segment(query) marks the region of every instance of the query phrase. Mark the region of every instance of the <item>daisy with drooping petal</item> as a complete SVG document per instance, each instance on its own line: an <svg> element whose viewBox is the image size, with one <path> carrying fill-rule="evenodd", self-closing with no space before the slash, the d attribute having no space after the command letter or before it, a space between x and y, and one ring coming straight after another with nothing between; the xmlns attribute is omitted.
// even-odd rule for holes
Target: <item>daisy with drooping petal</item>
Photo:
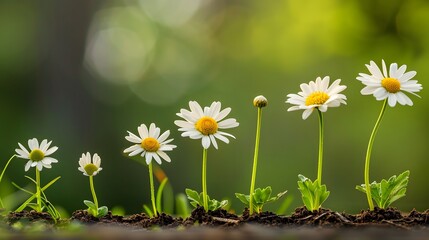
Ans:
<svg viewBox="0 0 429 240"><path fill-rule="evenodd" d="M146 125L142 124L137 128L139 136L136 135L128 131L129 135L124 138L129 141L136 144L124 150L124 153L129 153L129 156L135 156L140 154L143 158L144 156L147 164L148 164L149 170L150 183L151 191L151 199L153 210L153 215L158 216L155 203L154 183L153 178L152 159L154 159L158 164L162 164L161 158L168 162L172 162L170 158L164 151L171 151L178 146L170 144L174 139L167 140L170 134L169 129L160 135L161 131L154 123L150 123L149 130Z"/></svg>
<svg viewBox="0 0 429 240"><path fill-rule="evenodd" d="M100 168L101 163L101 159L97 153L94 154L91 162L91 156L89 152L88 151L85 155L84 152L79 160L79 166L78 170L82 172L85 176L93 176L98 175L96 174L102 170L101 166Z"/></svg>
<svg viewBox="0 0 429 240"><path fill-rule="evenodd" d="M340 78L334 81L330 87L329 84L330 79L328 75L322 79L318 77L315 82L311 80L309 84L304 83L300 85L301 91L297 94L288 94L287 96L288 98L286 102L297 106L292 106L287 111L304 110L302 117L304 120L308 118L316 107L320 112L326 112L329 107L338 107L342 104L346 104L346 96L339 93L346 89L346 86L340 84Z"/></svg>
<svg viewBox="0 0 429 240"><path fill-rule="evenodd" d="M365 159L364 178L365 183L363 188L357 185L357 189L366 193L368 203L371 211L374 210L374 205L372 199L371 186L374 184L370 184L369 170L372 147L374 142L375 137L386 109L387 105L394 107L398 103L402 105L408 105L412 107L413 103L409 97L404 92L410 93L419 97L416 93L422 89L422 85L416 80L411 80L417 75L415 71L406 72L406 65L402 65L399 69L397 63L392 63L389 68L389 73L384 60L382 60L382 72L377 66L374 61L370 61L370 64L365 64L371 74L359 73L359 75L356 79L366 85L361 91L361 95L373 95L378 100L384 100L384 101L381 111L370 136Z"/></svg>
<svg viewBox="0 0 429 240"><path fill-rule="evenodd" d="M51 163L57 163L58 160L49 156L58 150L58 147L54 146L50 148L52 141L47 142L47 139L42 140L40 144L36 138L28 139L28 144L30 151L28 151L20 142L18 144L20 148L16 149L17 157L25 159L30 159L25 166L25 171L28 171L30 167L36 167L40 171L42 171L43 167L47 168L51 168Z"/></svg>
<svg viewBox="0 0 429 240"><path fill-rule="evenodd" d="M176 115L184 119L186 121L180 120L173 121L179 127L179 131L184 131L181 135L183 137L189 137L192 139L202 139L202 146L207 150L212 143L217 150L218 148L216 138L228 144L230 140L224 136L235 138L233 135L219 130L220 129L227 129L239 126L239 124L234 118L224 119L230 112L232 108L226 108L221 111L221 103L216 101L212 103L210 107L204 107L204 111L196 101L190 101L189 106L191 111L182 108Z"/></svg>
<svg viewBox="0 0 429 240"><path fill-rule="evenodd" d="M94 154L91 162L91 155L88 151L85 155L84 152L79 160L79 165L78 170L82 172L85 176L89 176L90 185L90 189L93 197L93 202L84 199L84 204L88 206L88 212L95 217L101 217L105 216L108 212L108 208L106 206L98 207L98 200L96 195L93 181L93 177L99 173L103 169L100 167L101 163L101 159L97 153Z"/></svg>
<svg viewBox="0 0 429 240"><path fill-rule="evenodd" d="M47 168L51 168L51 163L57 163L58 160L49 156L58 150L58 147L55 146L50 148L52 141L45 139L39 145L39 141L35 138L28 140L28 144L30 151L28 151L20 142L18 144L20 148L16 149L17 157L25 159L29 159L25 166L25 171L28 171L30 167L35 167L36 171L36 201L37 201L35 209L37 212L41 212L42 210L41 187L40 186L40 171L42 171L43 167Z"/></svg>
<svg viewBox="0 0 429 240"><path fill-rule="evenodd" d="M232 135L218 129L227 129L239 126L239 123L233 118L224 119L230 112L232 108L226 108L221 111L221 102L214 101L209 107L204 107L204 109L195 101L190 101L189 104L190 110L182 109L176 115L184 119L185 120L177 120L173 122L180 127L178 130L184 132L180 135L183 137L188 137L192 139L201 139L203 150L202 178L203 198L203 203L205 211L209 211L206 179L207 155L207 150L211 144L218 150L218 145L216 139L218 139L228 144L230 140L225 136L236 138Z"/></svg>
<svg viewBox="0 0 429 240"><path fill-rule="evenodd" d="M373 95L378 100L383 100L387 99L389 106L394 107L397 102L402 105L408 105L412 107L413 103L409 97L404 92L419 96L415 93L422 89L422 85L417 82L419 81L412 79L416 76L416 71L412 71L406 72L406 64L398 68L398 63L392 63L389 68L389 73L384 60L382 60L382 72L374 61L370 61L370 65L366 64L367 68L371 74L359 73L359 75L356 79L360 81L366 86L361 90L361 94L366 95Z"/></svg>
<svg viewBox="0 0 429 240"><path fill-rule="evenodd" d="M329 84L330 78L327 76L322 79L318 77L315 82L311 80L309 84L304 83L300 85L302 91L297 94L288 94L286 103L296 105L289 108L288 111L300 110L304 110L302 117L305 120L310 116L314 109L317 109L319 120L319 147L318 158L317 179L313 182L308 178L300 174L298 176L299 178L298 185L302 195L302 200L309 211L318 210L329 195L329 191L326 190L326 185L322 185L322 173L323 151L323 143L324 127L323 112L327 111L328 107L338 107L342 104L346 104L346 96L340 93L341 92L346 89L346 86L340 84L340 78L334 81L330 87Z"/></svg>

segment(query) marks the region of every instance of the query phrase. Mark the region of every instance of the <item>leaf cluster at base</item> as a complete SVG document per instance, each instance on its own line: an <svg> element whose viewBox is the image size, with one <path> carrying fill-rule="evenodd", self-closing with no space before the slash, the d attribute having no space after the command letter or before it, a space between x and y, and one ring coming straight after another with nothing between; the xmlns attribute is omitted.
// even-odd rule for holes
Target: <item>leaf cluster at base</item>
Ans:
<svg viewBox="0 0 429 240"><path fill-rule="evenodd" d="M308 210L312 211L317 210L321 207L322 203L327 199L330 193L331 192L327 191L326 185L321 185L320 181L317 179L313 182L308 178L300 174L299 173L298 177L300 180L298 182L298 188L300 191L302 195L302 199L304 204Z"/></svg>
<svg viewBox="0 0 429 240"><path fill-rule="evenodd" d="M395 201L405 196L407 186L409 181L409 177L410 171L407 170L398 176L395 175L389 178L388 180L382 179L380 183L378 183L375 181L370 184L371 194L372 199L375 201L378 206L383 209L388 207ZM362 192L366 193L366 187L365 183L360 185L356 186L356 189Z"/></svg>
<svg viewBox="0 0 429 240"><path fill-rule="evenodd" d="M288 191L281 192L276 195L277 196L271 197L272 191L271 185L262 189L261 188L257 188L254 190L252 203L253 205L253 210L258 213L261 213L264 205L268 203L273 202L279 199L284 196L287 192ZM250 195L246 195L241 193L235 193L236 197L243 203L248 207L250 207Z"/></svg>
<svg viewBox="0 0 429 240"><path fill-rule="evenodd" d="M190 200L190 204L194 207L197 207L197 205L202 206L204 206L203 193L197 194L199 193L191 189L186 189L185 191L188 199ZM228 201L226 200L218 201L215 199L210 199L209 195L208 197L207 195L208 201L208 210L212 211L225 207L228 203Z"/></svg>
<svg viewBox="0 0 429 240"><path fill-rule="evenodd" d="M99 218L104 216L107 215L108 211L108 208L105 206L104 206L97 208L95 204L91 201L87 200L84 200L84 203L87 207L88 205L88 213L95 217Z"/></svg>

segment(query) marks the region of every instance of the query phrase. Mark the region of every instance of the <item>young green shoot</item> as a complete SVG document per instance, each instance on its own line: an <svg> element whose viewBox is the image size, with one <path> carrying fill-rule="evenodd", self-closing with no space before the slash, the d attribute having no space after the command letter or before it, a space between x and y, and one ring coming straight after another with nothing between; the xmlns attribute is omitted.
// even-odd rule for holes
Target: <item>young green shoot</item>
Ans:
<svg viewBox="0 0 429 240"><path fill-rule="evenodd" d="M79 160L79 165L78 170L82 172L84 175L89 177L89 181L91 193L93 198L93 202L88 200L84 200L84 204L88 207L88 213L95 217L99 218L105 216L108 212L108 208L105 206L99 207L98 201L95 190L94 185L93 177L95 176L102 170L101 165L101 159L97 153L94 154L91 161L91 155L88 151L85 155L84 152Z"/></svg>
<svg viewBox="0 0 429 240"><path fill-rule="evenodd" d="M252 214L253 212L260 213L261 213L265 204L276 201L283 197L287 192L288 191L286 191L279 193L275 196L271 197L272 191L271 186L262 189L261 188L257 188L253 191L251 195L247 195L239 193L235 193L236 197L249 208L249 213ZM252 203L252 205L249 204Z"/></svg>
<svg viewBox="0 0 429 240"><path fill-rule="evenodd" d="M29 152L20 142L18 144L20 148L15 149L16 153L18 154L17 157L29 160L25 166L25 171L29 171L30 167L35 167L35 172L36 178L35 182L36 186L36 191L35 195L36 199L36 204L33 209L38 212L42 212L42 193L40 185L41 180L40 173L44 167L50 169L52 163L57 163L57 160L49 156L58 150L58 147L55 146L50 148L52 141L45 139L39 145L39 141L35 138L28 140Z"/></svg>
<svg viewBox="0 0 429 240"><path fill-rule="evenodd" d="M342 104L346 104L346 96L339 93L346 89L346 86L340 84L340 78L334 81L330 87L329 84L330 78L327 76L322 79L318 77L315 82L311 80L309 84L304 83L300 85L301 91L297 94L288 94L286 103L296 105L289 108L287 111L304 110L302 117L304 120L308 118L314 110L317 110L319 118L319 144L318 159L317 178L314 182L302 175L298 175L298 186L301 193L303 202L307 209L311 211L318 210L329 195L329 191L327 191L326 185L322 185L322 179L324 127L323 112L327 111L328 107L338 107Z"/></svg>
<svg viewBox="0 0 429 240"><path fill-rule="evenodd" d="M204 107L204 111L198 103L190 100L189 105L191 111L182 108L176 115L184 119L185 120L176 120L174 123L181 128L178 130L184 132L180 135L183 137L189 137L192 139L201 139L203 149L202 166L202 191L201 198L196 199L196 195L201 196L198 194L193 194L195 191L188 189L186 192L193 206L195 207L194 203L198 200L203 200L198 204L204 207L205 211L211 210L210 204L216 200L210 200L207 191L207 152L211 144L217 149L218 149L217 139L229 144L229 139L224 136L235 138L234 136L228 133L219 130L233 128L239 126L239 123L235 119L231 118L223 120L230 112L232 108L226 108L221 111L221 102L213 102L210 107ZM226 205L219 204L215 207L222 207ZM188 193L192 193L192 197ZM225 202L224 200L219 203Z"/></svg>
<svg viewBox="0 0 429 240"><path fill-rule="evenodd" d="M177 145L168 144L174 140L172 139L166 139L170 136L170 131L168 130L161 134L161 130L153 123L151 123L148 129L145 124L141 124L137 129L140 136L138 136L128 131L129 135L124 138L134 144L130 147L124 150L124 153L128 153L130 157L138 155L145 158L146 163L149 169L149 175L150 187L152 210L153 216L158 217L158 211L156 205L155 189L154 185L152 159L154 159L158 164L162 164L161 158L167 162L171 162L170 157L164 152L168 151L172 151Z"/></svg>
<svg viewBox="0 0 429 240"><path fill-rule="evenodd" d="M7 168L12 160L16 155L13 155L13 156L9 158L9 159L5 165L1 173L0 178L0 184L2 180L5 172ZM0 212L3 208L4 210L4 205L2 200L0 196L0 209L1 207Z"/></svg>
<svg viewBox="0 0 429 240"><path fill-rule="evenodd" d="M415 71L406 72L406 65L402 65L399 69L397 63L391 63L388 73L384 60L382 60L382 70L377 66L375 62L371 61L366 66L371 74L359 73L357 80L361 81L365 86L361 91L361 95L372 95L379 101L384 100L381 111L370 136L365 159L364 178L365 186L365 190L363 191L361 186L356 186L356 189L362 191L366 194L369 207L371 211L374 210L374 205L372 200L374 199L382 209L386 204L383 202L382 206L379 205L381 196L386 196L384 192L382 195L375 193L373 189L385 190L386 184L394 184L388 186L396 186L395 183L396 176L392 177L387 181L383 179L380 183L374 182L370 184L370 178L369 174L371 153L374 142L374 140L386 110L387 105L394 107L398 103L402 105L407 105L412 106L413 104L412 100L403 92L407 92L417 96L416 92L418 92L422 89L422 85L416 82L418 80L410 80L416 75ZM393 197L393 201L388 201L389 204L401 197L405 195L406 187L408 180L408 174L403 175L405 172L399 176L406 176L406 182L396 183L400 185L402 190L397 193L399 197ZM391 194L395 195L396 193Z"/></svg>

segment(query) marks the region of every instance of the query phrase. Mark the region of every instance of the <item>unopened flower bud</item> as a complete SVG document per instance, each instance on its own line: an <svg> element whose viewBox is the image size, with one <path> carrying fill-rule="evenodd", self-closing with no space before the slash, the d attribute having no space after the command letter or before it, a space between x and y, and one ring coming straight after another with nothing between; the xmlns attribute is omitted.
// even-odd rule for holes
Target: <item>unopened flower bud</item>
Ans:
<svg viewBox="0 0 429 240"><path fill-rule="evenodd" d="M255 97L253 101L253 105L256 107L260 107L261 108L266 106L268 102L266 98L264 96L260 95L256 97Z"/></svg>

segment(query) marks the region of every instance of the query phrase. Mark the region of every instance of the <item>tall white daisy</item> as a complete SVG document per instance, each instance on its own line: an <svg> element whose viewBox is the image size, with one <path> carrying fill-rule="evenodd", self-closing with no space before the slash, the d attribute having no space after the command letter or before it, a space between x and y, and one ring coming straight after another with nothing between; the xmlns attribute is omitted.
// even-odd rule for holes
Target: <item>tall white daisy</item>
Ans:
<svg viewBox="0 0 429 240"><path fill-rule="evenodd" d="M413 103L409 97L403 92L407 92L417 96L416 92L418 92L422 89L422 85L416 80L410 80L416 76L416 71L412 71L406 72L406 65L402 65L399 69L397 63L391 63L388 73L384 60L382 60L382 72L374 61L370 61L370 65L366 64L367 68L371 74L359 73L359 75L356 79L367 85L361 90L361 94L366 95L373 95L378 100L383 100L387 98L389 106L394 107L397 102L402 105L408 105L412 107Z"/></svg>
<svg viewBox="0 0 429 240"><path fill-rule="evenodd" d="M28 171L30 167L37 167L38 171L42 171L43 167L47 168L51 168L51 163L57 163L58 160L49 156L59 149L55 146L49 148L52 142L45 139L39 144L38 140L35 138L28 140L28 144L30 151L29 151L20 143L17 144L21 147L15 150L18 155L17 157L25 159L29 159L25 166L25 171Z"/></svg>
<svg viewBox="0 0 429 240"><path fill-rule="evenodd" d="M287 96L288 98L286 102L297 106L289 107L288 111L304 110L302 117L305 121L311 114L316 107L322 112L326 112L329 107L338 107L342 104L346 104L347 99L345 95L339 93L347 87L344 85L340 85L340 78L334 81L330 87L329 84L330 79L328 75L322 79L318 77L315 82L311 80L309 84L304 83L300 85L301 91L297 94L288 94Z"/></svg>
<svg viewBox="0 0 429 240"><path fill-rule="evenodd" d="M88 151L85 155L84 152L79 160L79 166L78 170L79 170L86 176L94 176L98 174L102 169L100 166L101 164L101 159L97 153L94 154L91 162L91 155Z"/></svg>
<svg viewBox="0 0 429 240"><path fill-rule="evenodd" d="M232 108L226 108L221 111L221 103L216 101L212 103L210 107L204 107L204 111L196 101L190 101L189 106L191 111L182 108L176 115L184 119L186 121L180 120L173 121L179 127L179 131L184 131L181 135L183 137L189 137L192 139L202 139L202 145L204 149L208 149L212 143L217 150L218 148L216 138L228 144L230 140L224 136L235 138L233 135L219 130L220 129L227 129L239 126L239 124L234 118L230 118L223 120L230 112Z"/></svg>
<svg viewBox="0 0 429 240"><path fill-rule="evenodd" d="M129 153L129 156L134 156L139 154L146 159L146 163L149 165L153 159L159 164L161 164L161 158L168 162L172 162L170 158L164 151L170 151L177 147L176 145L168 144L174 140L174 139L167 140L170 134L169 129L160 135L160 128L156 127L155 123L151 123L148 130L147 125L142 124L137 128L139 136L136 135L128 131L129 135L124 138L132 143L136 144L124 150L124 153Z"/></svg>

